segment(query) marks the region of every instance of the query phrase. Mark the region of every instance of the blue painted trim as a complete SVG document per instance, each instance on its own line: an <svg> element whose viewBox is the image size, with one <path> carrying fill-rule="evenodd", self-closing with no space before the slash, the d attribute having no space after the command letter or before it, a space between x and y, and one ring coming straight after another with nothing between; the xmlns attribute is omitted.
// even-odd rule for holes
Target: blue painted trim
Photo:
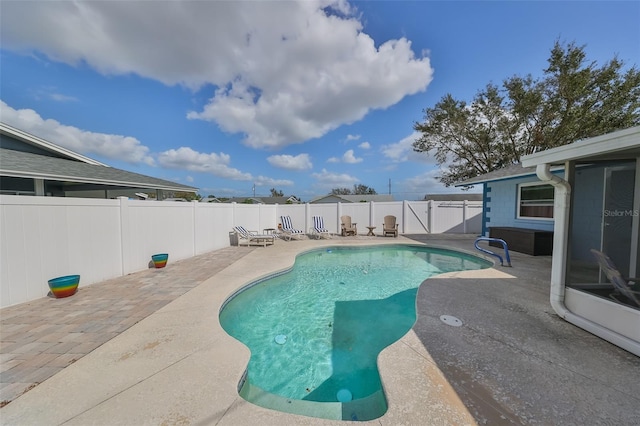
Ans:
<svg viewBox="0 0 640 426"><path fill-rule="evenodd" d="M491 190L487 183L483 183L483 201L482 220L482 224L481 235L483 236L487 235L487 225L488 221L487 214L490 210L490 207L488 207L488 203L492 200L488 195Z"/></svg>

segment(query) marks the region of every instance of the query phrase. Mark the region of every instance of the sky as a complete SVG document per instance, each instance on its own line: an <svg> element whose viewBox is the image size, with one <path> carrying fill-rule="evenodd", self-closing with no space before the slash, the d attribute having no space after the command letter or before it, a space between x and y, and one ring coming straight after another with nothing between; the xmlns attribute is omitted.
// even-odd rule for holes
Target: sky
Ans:
<svg viewBox="0 0 640 426"><path fill-rule="evenodd" d="M196 187L200 196L235 197L269 196L272 188L305 201L330 193L332 189L365 185L398 200L422 200L426 194L461 192L459 188L442 186L437 179L441 168L430 154L413 152L414 123L423 121L425 108L433 107L446 94L468 102L489 83L499 84L513 75L541 77L555 41L584 46L588 59L602 65L617 55L627 66L640 65L640 1L358 1L336 0L279 1L25 1L0 0L0 121L114 167Z"/></svg>

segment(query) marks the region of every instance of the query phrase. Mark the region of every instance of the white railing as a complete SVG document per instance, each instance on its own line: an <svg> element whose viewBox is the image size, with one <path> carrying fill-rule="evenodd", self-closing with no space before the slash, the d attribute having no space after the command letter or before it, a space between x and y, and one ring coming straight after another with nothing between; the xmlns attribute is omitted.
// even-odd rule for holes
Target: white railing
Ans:
<svg viewBox="0 0 640 426"><path fill-rule="evenodd" d="M367 226L376 226L379 233L385 215L396 215L400 234L451 233L480 233L482 202L451 202L415 201L321 204L268 205L162 202L131 200L123 197L116 200L0 195L0 307L10 306L46 296L49 290L46 281L60 275L81 274L81 287L146 269L153 253L169 253L169 262L228 247L232 241L230 232L235 225L258 231L268 228L276 228L281 215L289 215L295 227L307 231L312 227L312 215L323 216L325 226L334 234L340 233L340 217L347 214L358 224L358 232L364 235Z"/></svg>

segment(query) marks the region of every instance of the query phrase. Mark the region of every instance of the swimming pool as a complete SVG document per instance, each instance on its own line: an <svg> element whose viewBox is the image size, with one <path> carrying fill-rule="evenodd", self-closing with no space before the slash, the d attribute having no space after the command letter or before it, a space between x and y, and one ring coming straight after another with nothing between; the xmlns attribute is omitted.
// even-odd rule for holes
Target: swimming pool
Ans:
<svg viewBox="0 0 640 426"><path fill-rule="evenodd" d="M428 277L439 273L490 267L491 263L472 255L449 250L412 245L386 245L363 247L334 247L318 249L299 255L291 269L250 284L229 298L221 308L220 322L225 331L246 345L252 353L245 375L239 386L239 393L244 399L257 405L282 411L329 419L368 420L381 416L388 409L376 362L378 353L408 332L416 320L415 303L418 287Z"/></svg>

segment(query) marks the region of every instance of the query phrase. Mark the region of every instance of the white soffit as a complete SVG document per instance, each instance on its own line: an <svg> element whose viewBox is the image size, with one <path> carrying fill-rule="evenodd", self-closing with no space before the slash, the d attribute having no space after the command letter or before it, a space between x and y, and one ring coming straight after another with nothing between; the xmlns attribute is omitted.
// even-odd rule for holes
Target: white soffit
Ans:
<svg viewBox="0 0 640 426"><path fill-rule="evenodd" d="M560 164L566 161L600 156L619 152L636 150L640 152L640 126L636 126L631 128L579 141L566 145L524 156L521 159L522 167L529 167L536 166L539 164Z"/></svg>

